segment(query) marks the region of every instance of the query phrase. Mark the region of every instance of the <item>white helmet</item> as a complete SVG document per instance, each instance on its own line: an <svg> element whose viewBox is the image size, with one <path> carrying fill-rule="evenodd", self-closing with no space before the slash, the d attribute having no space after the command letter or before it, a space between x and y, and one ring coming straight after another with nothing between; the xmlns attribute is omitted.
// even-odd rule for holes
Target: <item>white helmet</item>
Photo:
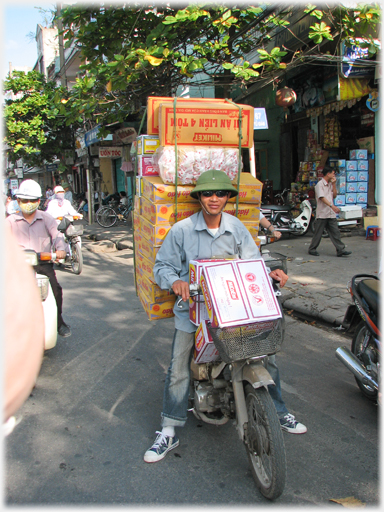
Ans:
<svg viewBox="0 0 384 512"><path fill-rule="evenodd" d="M15 195L21 199L37 199L41 197L42 193L40 185L35 181L31 179L26 179L28 180L23 181L20 186Z"/></svg>

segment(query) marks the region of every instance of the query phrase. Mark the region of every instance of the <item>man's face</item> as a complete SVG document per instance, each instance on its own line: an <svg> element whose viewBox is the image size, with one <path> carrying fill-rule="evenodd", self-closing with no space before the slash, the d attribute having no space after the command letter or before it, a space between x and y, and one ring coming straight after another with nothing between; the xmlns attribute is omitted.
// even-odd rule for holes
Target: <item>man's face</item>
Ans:
<svg viewBox="0 0 384 512"><path fill-rule="evenodd" d="M327 173L327 175L325 177L326 181L329 182L334 178L335 178L335 171L330 172L332 173Z"/></svg>
<svg viewBox="0 0 384 512"><path fill-rule="evenodd" d="M225 191L205 191L200 194L200 200L203 206L209 213L213 215L217 215L221 213L225 206L229 197L229 192Z"/></svg>

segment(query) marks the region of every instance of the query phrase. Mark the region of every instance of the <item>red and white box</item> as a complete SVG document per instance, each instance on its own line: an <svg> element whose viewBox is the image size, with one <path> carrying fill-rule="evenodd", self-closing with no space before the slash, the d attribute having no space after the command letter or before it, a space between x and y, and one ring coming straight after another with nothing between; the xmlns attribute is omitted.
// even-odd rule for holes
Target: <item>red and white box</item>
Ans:
<svg viewBox="0 0 384 512"><path fill-rule="evenodd" d="M199 326L201 322L209 319L209 317L204 298L203 293L193 297L190 297L189 302L189 313L190 321L195 325ZM202 270L205 263L210 263L220 261L227 261L223 259L203 259L201 260L191 260L189 264L189 283L194 284L200 281Z"/></svg>
<svg viewBox="0 0 384 512"><path fill-rule="evenodd" d="M221 358L220 357L207 326L207 322L205 319L199 326L195 334L194 363L205 363L215 361Z"/></svg>
<svg viewBox="0 0 384 512"><path fill-rule="evenodd" d="M140 176L158 176L158 171L154 168L152 160L152 156L142 155L138 155L137 157L138 161L137 174Z"/></svg>
<svg viewBox="0 0 384 512"><path fill-rule="evenodd" d="M282 317L281 309L276 298L263 259L255 260L236 260L220 262L205 263L202 269L200 281L210 321L212 327L228 327L239 326L261 322L269 322Z"/></svg>

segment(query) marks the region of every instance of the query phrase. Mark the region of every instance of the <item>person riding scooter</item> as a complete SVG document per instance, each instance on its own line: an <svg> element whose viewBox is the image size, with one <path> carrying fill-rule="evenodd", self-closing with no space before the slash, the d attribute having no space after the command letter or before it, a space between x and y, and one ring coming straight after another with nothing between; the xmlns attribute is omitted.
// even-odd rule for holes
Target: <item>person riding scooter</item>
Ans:
<svg viewBox="0 0 384 512"><path fill-rule="evenodd" d="M203 209L188 218L180 221L173 225L157 254L153 272L156 282L161 289L167 290L172 289L176 295L182 298L181 307L174 306L175 320L175 330L172 349L172 357L165 383L162 417L162 431L157 431L155 442L144 454L144 461L150 463L162 460L168 452L179 445L179 440L175 433L175 427L183 427L187 419L188 400L190 377L190 364L193 350L196 327L189 319L189 261L194 260L230 256L242 259L256 259L261 258L260 252L249 232L240 220L223 211L229 198L238 195L229 178L223 171L211 170L202 173L190 195L199 201ZM289 432L298 434L306 432L306 427L295 420L294 416L289 413L281 396L279 372L273 355L267 368L276 385L268 387L280 420L281 428ZM288 278L282 270L278 269L269 273L271 278L280 282L280 286L284 286Z"/></svg>
<svg viewBox="0 0 384 512"><path fill-rule="evenodd" d="M64 198L65 192L63 186L56 186L54 189L54 197L50 200L46 211L56 219L60 217L64 217L66 215L77 216L81 218L84 217L75 210L69 200Z"/></svg>
<svg viewBox="0 0 384 512"><path fill-rule="evenodd" d="M42 195L41 187L36 181L29 179L22 182L16 193L17 201L22 213L16 213L11 215L6 218L19 245L24 249L33 249L36 253L47 252L56 252L56 258L66 258L66 246L63 235L57 230L57 222L51 215L44 211L38 210L39 200ZM33 268L38 273L48 276L57 304L57 318L58 334L63 337L67 337L71 335L71 331L68 325L64 321L62 315L62 309L63 297L62 288L58 282L53 266L53 262L42 262Z"/></svg>

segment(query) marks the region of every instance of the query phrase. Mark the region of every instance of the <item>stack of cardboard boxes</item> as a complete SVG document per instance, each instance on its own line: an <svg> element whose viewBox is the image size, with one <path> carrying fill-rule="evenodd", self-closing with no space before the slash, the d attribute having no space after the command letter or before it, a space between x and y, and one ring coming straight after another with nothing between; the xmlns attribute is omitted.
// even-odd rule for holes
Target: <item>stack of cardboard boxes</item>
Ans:
<svg viewBox="0 0 384 512"><path fill-rule="evenodd" d="M134 147L134 156L137 160L137 170L134 215L135 271L136 286L139 298L150 320L173 317L173 308L176 297L171 292L162 290L156 285L153 274L153 268L158 250L175 221L177 212L177 221L187 218L200 210L200 203L190 196L195 185L165 183L153 168L152 157L161 143L174 142L165 140L162 131L161 106L162 102L173 105L173 98L158 98L150 97L148 101L147 130L149 134L138 136ZM255 242L259 244L258 235L262 183L248 173L240 173L239 203L237 215L250 232ZM184 103L186 101L177 99L190 109L195 106L207 112L196 125L198 130L200 124L215 125L212 109L204 109L200 107L206 104L207 100ZM242 130L247 144L253 140L253 118L252 123ZM232 198L228 203L224 211L236 216L236 199ZM234 147L238 144L238 135L235 130L230 138L226 141ZM183 142L193 141L197 133L190 129L189 139L185 133ZM210 104L217 102L218 113L222 111L223 100L211 100ZM232 126L235 117L229 117L227 126ZM206 146L211 146L211 139L208 137ZM239 110L235 107L231 107L231 112ZM237 188L237 176L233 183ZM182 115L178 111L177 120ZM188 118L189 125L192 118Z"/></svg>

